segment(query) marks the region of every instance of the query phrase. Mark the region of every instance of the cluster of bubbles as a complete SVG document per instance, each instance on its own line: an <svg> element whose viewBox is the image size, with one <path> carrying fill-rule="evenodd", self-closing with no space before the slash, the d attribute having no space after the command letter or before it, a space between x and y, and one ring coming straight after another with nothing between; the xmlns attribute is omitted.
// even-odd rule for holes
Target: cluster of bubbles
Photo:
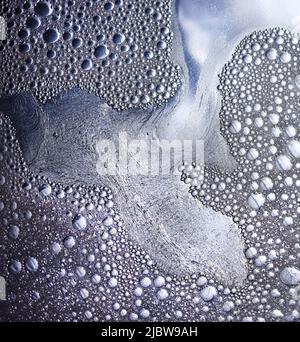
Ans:
<svg viewBox="0 0 300 342"><path fill-rule="evenodd" d="M230 174L217 169L202 165L186 165L182 169L182 178L190 187L190 192L205 205L230 217L238 224L242 232L246 245L245 255L249 261L248 287L244 297L252 306L252 317L270 317L275 320L300 320L300 153L300 42L299 37L283 29L276 28L270 30L255 32L243 40L237 49L232 59L225 67L220 77L219 89L222 95L222 106L220 114L221 130L238 164L237 169Z"/></svg>
<svg viewBox="0 0 300 342"><path fill-rule="evenodd" d="M0 0L0 12L7 24L7 39L0 42L2 76L0 81L1 91L8 94L26 90L30 91L43 103L61 91L75 87L80 87L98 95L109 105L118 110L133 108L146 108L167 102L176 92L180 84L180 69L172 63L171 58L173 35L171 28L172 1L168 0L96 0L60 1L40 0L20 1Z"/></svg>

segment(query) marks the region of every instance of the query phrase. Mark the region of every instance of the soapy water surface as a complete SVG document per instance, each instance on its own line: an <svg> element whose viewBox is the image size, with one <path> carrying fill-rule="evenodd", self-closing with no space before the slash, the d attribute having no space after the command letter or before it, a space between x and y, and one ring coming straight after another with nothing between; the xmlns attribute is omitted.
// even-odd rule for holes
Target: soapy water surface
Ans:
<svg viewBox="0 0 300 342"><path fill-rule="evenodd" d="M30 303L29 320L242 320L298 320L299 237L297 233L299 149L297 99L299 95L298 38L282 28L252 33L260 28L282 26L292 31L297 25L295 13L299 12L297 2L290 1L283 12L279 1L248 2L226 1L178 1L174 13L179 26L175 30L173 59L182 69L182 90L164 105L154 110L145 108L132 111L114 112L95 96L78 90L66 92L42 105L29 94L14 95L1 101L1 111L9 117L16 129L15 133L5 115L2 119L3 159L1 184L4 194L13 189L15 196L11 202L3 197L0 204L5 234L1 243L5 260L1 266L11 285L9 300L13 303L7 315L9 320L24 319ZM182 168L182 180L191 187L181 183L180 174L169 177L98 177L96 166L95 142L104 137L114 139L121 130L128 131L133 138L153 136L164 139L203 139L205 143L205 158L204 182L201 169ZM246 36L231 61L223 70L220 81L217 76L241 40ZM21 145L22 152L32 174L22 165L15 134ZM109 188L88 188L92 184L99 184ZM114 210L113 199L111 189L118 209ZM221 96L216 92L219 82Z"/></svg>

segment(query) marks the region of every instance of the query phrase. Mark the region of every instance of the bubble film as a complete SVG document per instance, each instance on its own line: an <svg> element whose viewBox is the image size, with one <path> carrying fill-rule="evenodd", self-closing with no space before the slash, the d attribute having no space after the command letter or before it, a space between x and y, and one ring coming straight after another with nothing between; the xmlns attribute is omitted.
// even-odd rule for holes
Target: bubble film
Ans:
<svg viewBox="0 0 300 342"><path fill-rule="evenodd" d="M160 105L174 95L180 84L180 70L171 60L173 33L171 27L172 2L168 0L156 1L127 0L103 1L94 0L90 1L12 1L0 1L0 14L7 23L7 40L0 41L2 77L0 81L1 93L10 94L26 90L31 91L42 104L63 90L78 87L98 95L110 106L119 110L130 108L143 108Z"/></svg>

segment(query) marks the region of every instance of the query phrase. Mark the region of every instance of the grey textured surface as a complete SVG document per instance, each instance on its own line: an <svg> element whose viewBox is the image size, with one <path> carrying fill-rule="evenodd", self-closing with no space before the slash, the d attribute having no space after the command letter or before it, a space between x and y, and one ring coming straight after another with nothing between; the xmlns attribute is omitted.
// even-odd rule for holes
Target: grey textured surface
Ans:
<svg viewBox="0 0 300 342"><path fill-rule="evenodd" d="M152 137L158 130L161 139L165 138L163 131L159 130L161 122L165 123L173 118L175 100L167 106L155 112L138 112L134 111L119 113L113 111L100 102L98 98L81 90L74 90L63 94L39 109L40 116L47 124L37 129L34 139L23 146L25 151L32 149L32 143L38 151L37 157L28 159L32 171L67 185L79 184L108 186L113 190L131 239L139 244L153 259L161 270L180 277L193 274L205 273L229 285L241 285L246 278L247 270L244 254L244 245L237 226L228 218L203 207L188 194L188 188L180 180L180 172L172 176L98 176L96 163L99 157L96 151L96 145L99 140L106 139L116 140L120 131L126 131L131 139L142 137ZM218 146L219 141L213 140L217 146L212 148L209 137L207 142L213 153L206 154L210 159L219 160L222 166L222 145ZM18 106L20 94L7 100L15 113L19 108L23 114L23 108ZM35 137L43 135L44 139L40 141ZM22 128L31 132L31 128Z"/></svg>
<svg viewBox="0 0 300 342"><path fill-rule="evenodd" d="M94 80L94 72L86 72L87 79L73 78L71 68L67 73L72 80L68 85L44 78L42 100L52 99L41 107L28 92L0 99L0 250L1 254L0 271L8 282L8 312L0 312L0 319L13 320L112 320L293 321L300 319L299 300L299 187L300 154L299 111L299 36L293 34L299 22L300 1L286 0L284 11L281 0L223 0L177 0L174 13L172 61L181 67L183 79L182 88L173 99L155 102L163 105L159 108L131 110L114 111L96 97L76 88L56 95L58 90ZM126 131L130 139L144 138L148 144L151 139L205 139L205 162L204 175L196 168L187 168L177 175L164 177L102 176L98 174L96 146L101 138L116 141L120 131ZM14 37L22 20L8 32L11 41L0 43L1 48L15 46L3 60L13 72L18 72L19 50ZM32 0L31 7L23 8L27 12L43 17L37 35L40 40L52 13L38 14L35 6L40 0ZM2 81L2 90L15 93L28 74L28 69L22 67L18 83ZM290 31L278 28L253 32L242 41L231 58L234 48L243 36L262 27L286 26ZM147 100L138 90L128 84L130 93L135 89L140 98L131 98L132 103ZM111 11L115 4L100 2L101 11ZM114 105L113 88L104 97L109 105ZM156 18L159 10L145 10ZM148 1L158 7L164 2ZM43 57L48 43L41 46ZM116 77L125 70L117 68ZM25 11L15 9L16 16ZM43 6L51 9L49 0ZM11 119L15 132L6 116L1 111ZM85 8L88 17L92 12Z"/></svg>

